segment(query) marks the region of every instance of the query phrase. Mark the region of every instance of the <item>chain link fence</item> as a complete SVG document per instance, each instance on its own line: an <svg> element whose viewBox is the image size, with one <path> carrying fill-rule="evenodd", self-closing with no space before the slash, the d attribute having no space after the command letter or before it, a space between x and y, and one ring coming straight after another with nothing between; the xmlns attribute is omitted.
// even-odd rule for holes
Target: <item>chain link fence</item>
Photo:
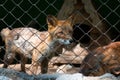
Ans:
<svg viewBox="0 0 120 80"><path fill-rule="evenodd" d="M26 41L25 44L27 45L22 45L25 43L19 42L21 46L15 49L17 50L20 49L20 51L18 52L22 53L26 53L27 55L27 52L20 52L21 51L23 51L19 48L24 47L22 48L30 48L31 50L40 44L38 43L36 43L36 40L44 40L48 37L42 38L44 37L39 37L38 35L45 36L48 34L45 32L44 35L38 32L40 31L46 31L48 27L47 26L46 22L46 18L48 14L53 14L51 15L57 16L64 2L64 0L0 0L0 30L1 30L7 27L14 32L14 27L15 28L19 28L23 26L25 27L26 26L29 26L29 22L34 21L35 21L36 25L30 27L33 27L31 28L26 27L26 28L25 30L19 30L15 31L17 33L15 34L25 35L27 36L22 36L22 39L20 40ZM94 4L97 12L98 12L101 19L101 22L105 20L106 21L107 29L103 35L106 35L112 41L119 41L120 37L120 26L119 28L120 22L120 0L112 0L114 1L108 0L94 0ZM49 68L48 72L51 73L59 72L62 73L73 73L78 72L79 69L80 71L80 65L83 59L87 54L88 53L86 49L92 45L90 45L88 46L83 48L79 46L81 44L78 44L73 51L69 51L63 50L61 55L52 59L49 64ZM16 56L17 57L13 60L12 65L9 66L9 68L19 70L20 66L19 63L23 63L26 60L20 61L21 58L20 55L16 55ZM5 46L5 45L1 38L1 57L1 67L3 63L4 62ZM31 66L35 64L31 62L31 57L30 60L27 61L26 69L28 74L32 72L31 67ZM87 34L89 38L93 40L93 41L97 41L97 39L95 40L89 36L89 32L92 30L88 30L87 33L83 30L79 29L81 28L76 28L81 30L77 30L80 31L82 31L82 37L83 37ZM11 42L9 42L7 43L10 44L8 51L11 47ZM20 37L16 37L13 39L17 39ZM107 35L107 33L110 33L110 36ZM82 13L83 12L80 12L80 17ZM31 40L32 43L28 42ZM83 41L88 41L86 39ZM98 41L97 43L100 45L100 44ZM90 61L85 61L86 63ZM85 16L83 15L82 15L83 17ZM89 18L90 17L86 18L89 19ZM99 24L98 22L97 26ZM84 24L83 27L85 27ZM8 42L10 40L9 38ZM40 69L41 68L37 69L40 70ZM40 71L37 72L40 73ZM82 25L77 25L80 26ZM15 56L15 55L11 55L14 56Z"/></svg>

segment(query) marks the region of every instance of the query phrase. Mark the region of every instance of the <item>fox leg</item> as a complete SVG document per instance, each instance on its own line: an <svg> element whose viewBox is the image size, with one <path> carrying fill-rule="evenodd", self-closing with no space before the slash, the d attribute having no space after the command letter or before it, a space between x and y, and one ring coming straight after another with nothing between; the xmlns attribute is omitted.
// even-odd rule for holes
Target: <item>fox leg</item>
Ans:
<svg viewBox="0 0 120 80"><path fill-rule="evenodd" d="M15 54L13 53L6 53L4 57L4 63L3 68L6 68L12 63L15 56Z"/></svg>
<svg viewBox="0 0 120 80"><path fill-rule="evenodd" d="M48 60L47 56L42 62L41 60L41 72L42 74L47 73L48 69L49 58Z"/></svg>
<svg viewBox="0 0 120 80"><path fill-rule="evenodd" d="M32 56L32 67L31 72L32 74L36 74L39 72L38 69L39 71L38 67L39 69L39 64L38 59L39 55L38 50L34 50Z"/></svg>
<svg viewBox="0 0 120 80"><path fill-rule="evenodd" d="M32 70L31 68L31 73L37 75L35 74L39 74L38 73L39 68L38 70L39 65L37 61L32 60L32 68L31 66Z"/></svg>
<svg viewBox="0 0 120 80"><path fill-rule="evenodd" d="M11 64L12 63L15 56L15 53L12 52L12 46L11 48L12 44L11 40L7 39L5 41L6 52L4 58L4 63L3 68L7 68L9 64Z"/></svg>
<svg viewBox="0 0 120 80"><path fill-rule="evenodd" d="M38 67L40 66L41 68L41 72L42 74L47 73L48 69L48 65L49 59L46 57L45 57L41 60L36 60L32 59L32 67L33 65L32 69L35 75L36 73L37 75L38 69L39 71ZM40 65L40 63L41 63L41 64Z"/></svg>
<svg viewBox="0 0 120 80"><path fill-rule="evenodd" d="M27 58L23 55L21 55L21 70L22 72L26 72L25 67L26 61L27 63Z"/></svg>

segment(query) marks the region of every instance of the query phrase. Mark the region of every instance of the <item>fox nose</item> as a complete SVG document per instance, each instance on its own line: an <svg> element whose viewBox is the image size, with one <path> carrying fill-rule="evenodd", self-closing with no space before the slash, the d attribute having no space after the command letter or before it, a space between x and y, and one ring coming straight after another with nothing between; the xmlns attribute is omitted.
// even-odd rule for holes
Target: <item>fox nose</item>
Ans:
<svg viewBox="0 0 120 80"><path fill-rule="evenodd" d="M68 41L71 43L73 43L75 41L72 39Z"/></svg>
<svg viewBox="0 0 120 80"><path fill-rule="evenodd" d="M70 40L64 40L64 44L70 44L74 42L71 38Z"/></svg>

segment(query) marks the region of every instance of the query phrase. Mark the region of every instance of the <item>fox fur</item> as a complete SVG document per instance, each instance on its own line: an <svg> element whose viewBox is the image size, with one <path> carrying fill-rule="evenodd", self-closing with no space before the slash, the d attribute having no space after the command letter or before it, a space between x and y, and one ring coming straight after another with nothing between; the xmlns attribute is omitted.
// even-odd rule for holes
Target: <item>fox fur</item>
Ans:
<svg viewBox="0 0 120 80"><path fill-rule="evenodd" d="M5 42L6 52L5 56L4 57L4 68L7 68L9 64L11 64L16 54L19 54L21 58L21 71L25 72L25 65L27 60L26 57L32 58L32 67L33 65L32 71L35 75L39 65L40 67L41 65L41 73L47 73L48 69L48 64L51 58L54 56L58 55L62 53L62 49L65 48L68 50L71 50L77 44L73 43L72 36L73 29L72 26L73 26L71 16L68 19L64 20L58 20L56 17L49 15L47 17L48 31L41 31L41 32L33 28L27 27L25 27L15 28L11 30L7 28L6 28L1 31L1 35L4 42Z"/></svg>
<svg viewBox="0 0 120 80"><path fill-rule="evenodd" d="M120 75L120 42L113 42L107 45L102 47L98 47L98 48L94 50L94 52L89 53L84 59L80 67L80 73L81 73L87 76L87 75L91 75L98 76L108 72L109 73L115 74L116 75Z"/></svg>

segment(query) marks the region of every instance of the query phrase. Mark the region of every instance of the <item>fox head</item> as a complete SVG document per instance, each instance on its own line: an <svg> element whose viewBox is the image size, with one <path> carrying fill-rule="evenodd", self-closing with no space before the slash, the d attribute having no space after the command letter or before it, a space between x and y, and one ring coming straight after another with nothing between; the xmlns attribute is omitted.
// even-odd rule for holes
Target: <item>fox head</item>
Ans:
<svg viewBox="0 0 120 80"><path fill-rule="evenodd" d="M97 58L91 53L90 53L87 55L86 56L82 62L81 66L80 67L80 71L79 72L86 76L87 76L93 72L97 71L97 70L100 66L98 59L99 58Z"/></svg>
<svg viewBox="0 0 120 80"><path fill-rule="evenodd" d="M65 44L71 44L73 40L72 37L73 28L72 25L73 27L72 21L72 17L71 15L68 19L64 20L59 20L55 17L51 15L48 15L47 17L48 31L50 34L53 40L56 39L54 40L59 40L60 43Z"/></svg>

